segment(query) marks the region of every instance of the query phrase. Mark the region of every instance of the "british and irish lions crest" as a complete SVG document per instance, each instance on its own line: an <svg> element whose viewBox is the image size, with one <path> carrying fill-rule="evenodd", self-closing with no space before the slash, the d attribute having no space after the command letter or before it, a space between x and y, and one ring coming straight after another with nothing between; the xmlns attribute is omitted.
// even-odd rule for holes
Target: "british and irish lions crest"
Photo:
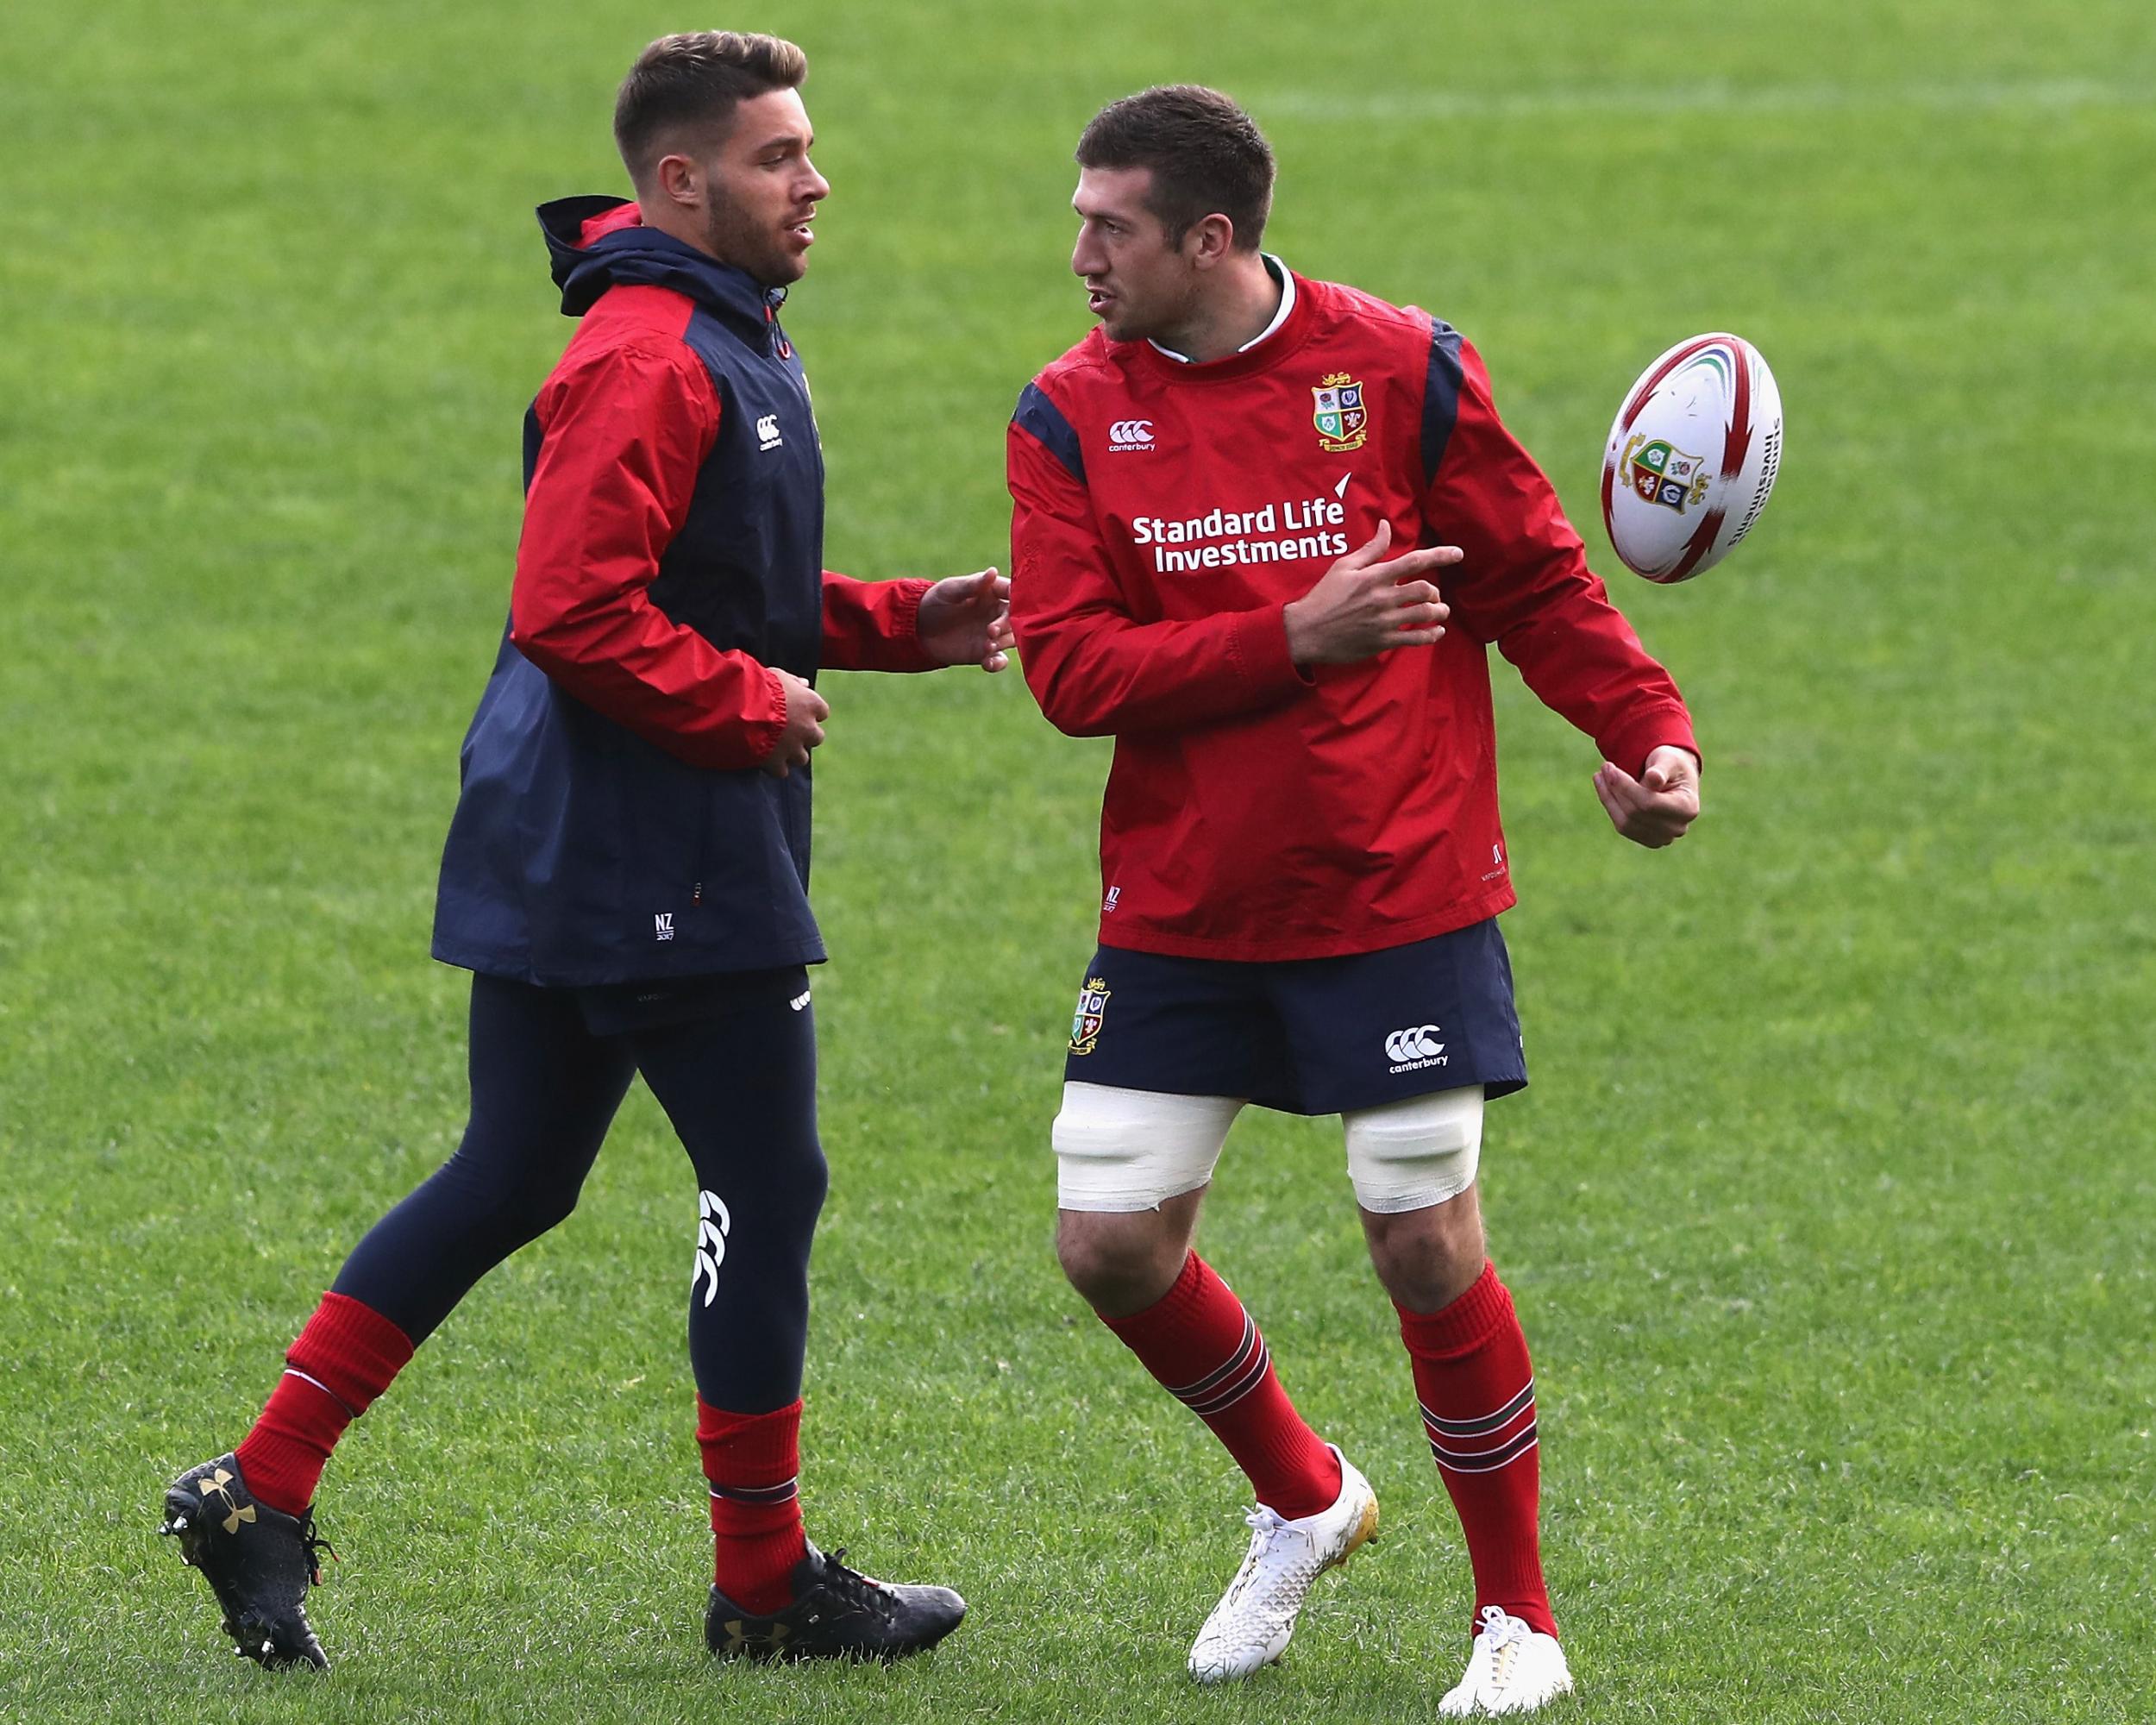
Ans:
<svg viewBox="0 0 2156 1725"><path fill-rule="evenodd" d="M1368 418L1362 383L1344 372L1327 374L1313 389L1313 423L1319 433L1321 449L1328 453L1347 453L1361 448L1366 439Z"/></svg>
<svg viewBox="0 0 2156 1725"><path fill-rule="evenodd" d="M1680 514L1705 500L1710 478L1704 459L1679 450L1664 439L1652 439L1635 432L1626 445L1621 465L1633 491L1645 501L1669 508Z"/></svg>
<svg viewBox="0 0 2156 1725"><path fill-rule="evenodd" d="M1106 1007L1112 994L1105 979L1090 975L1081 988L1073 1020L1069 1053L1081 1056L1093 1052L1102 1028Z"/></svg>

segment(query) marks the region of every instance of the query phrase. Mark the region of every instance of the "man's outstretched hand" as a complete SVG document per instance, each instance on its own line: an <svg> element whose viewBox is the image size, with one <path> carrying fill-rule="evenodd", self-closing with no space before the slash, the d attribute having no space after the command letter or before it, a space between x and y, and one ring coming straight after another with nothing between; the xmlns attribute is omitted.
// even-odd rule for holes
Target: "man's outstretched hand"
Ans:
<svg viewBox="0 0 2156 1725"><path fill-rule="evenodd" d="M1005 669L1015 638L1009 618L1010 580L991 568L973 574L939 580L923 595L916 624L917 639L925 653L945 666L976 664L987 673Z"/></svg>
<svg viewBox="0 0 2156 1725"><path fill-rule="evenodd" d="M1701 809L1698 762L1687 750L1664 744L1652 750L1639 780L1607 761L1593 778L1596 794L1620 834L1647 848L1663 848L1683 836Z"/></svg>

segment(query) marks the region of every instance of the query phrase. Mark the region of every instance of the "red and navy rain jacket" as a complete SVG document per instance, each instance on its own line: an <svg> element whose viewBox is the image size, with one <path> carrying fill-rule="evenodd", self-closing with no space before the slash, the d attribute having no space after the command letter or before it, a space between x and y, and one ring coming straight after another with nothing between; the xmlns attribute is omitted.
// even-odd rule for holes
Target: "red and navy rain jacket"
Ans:
<svg viewBox="0 0 2156 1725"><path fill-rule="evenodd" d="M675 239L639 225L634 204L592 196L557 201L539 210L565 314L583 321L524 420L525 511L507 630L461 752L461 789L442 862L432 951L445 963L542 985L586 985L821 963L825 951L808 903L812 776L802 768L779 780L759 770L784 726L785 697L774 666L812 682L819 668L927 669L913 628L925 581L857 582L821 569L824 462L802 366L776 317L784 294Z"/></svg>

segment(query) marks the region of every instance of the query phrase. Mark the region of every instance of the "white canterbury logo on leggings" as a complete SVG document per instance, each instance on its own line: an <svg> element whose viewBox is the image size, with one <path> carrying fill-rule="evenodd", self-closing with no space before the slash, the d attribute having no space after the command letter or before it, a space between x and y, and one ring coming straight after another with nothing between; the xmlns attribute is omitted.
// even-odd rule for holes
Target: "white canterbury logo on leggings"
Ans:
<svg viewBox="0 0 2156 1725"><path fill-rule="evenodd" d="M693 1296L699 1283L708 1277L701 1303L706 1308L713 1302L718 1290L720 1265L724 1263L731 1217L727 1207L717 1195L705 1189L699 1194L699 1220L692 1285Z"/></svg>

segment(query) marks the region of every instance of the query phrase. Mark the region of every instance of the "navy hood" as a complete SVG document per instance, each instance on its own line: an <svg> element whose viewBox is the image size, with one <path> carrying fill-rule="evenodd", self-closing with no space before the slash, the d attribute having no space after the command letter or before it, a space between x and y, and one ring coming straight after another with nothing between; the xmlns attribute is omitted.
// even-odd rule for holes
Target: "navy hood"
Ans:
<svg viewBox="0 0 2156 1725"><path fill-rule="evenodd" d="M718 315L761 327L772 322L787 295L783 288L768 288L740 268L723 263L674 236L642 225L634 203L614 196L586 195L551 201L536 210L549 253L553 281L561 290L563 315L580 317L614 285L655 285L684 294Z"/></svg>

